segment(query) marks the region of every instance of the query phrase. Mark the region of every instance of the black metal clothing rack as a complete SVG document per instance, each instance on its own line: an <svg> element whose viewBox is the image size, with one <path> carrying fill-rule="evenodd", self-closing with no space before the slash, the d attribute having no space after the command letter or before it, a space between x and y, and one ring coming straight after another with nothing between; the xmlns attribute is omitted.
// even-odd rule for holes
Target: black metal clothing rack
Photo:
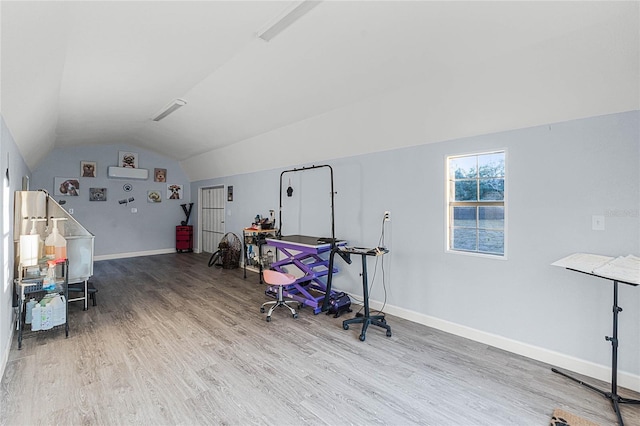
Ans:
<svg viewBox="0 0 640 426"><path fill-rule="evenodd" d="M610 400L613 409L617 417L620 426L624 426L620 404L640 404L640 400L625 398L620 396L617 391L617 366L618 346L619 342L618 337L618 316L622 309L618 305L618 283L628 284L636 287L639 284L614 279L574 269L568 268L567 269L613 281L613 332L612 336L605 336L605 340L611 342L612 348L611 391L602 390L560 371L556 368L552 368L552 372L557 373L574 381L600 394L604 397Z"/></svg>

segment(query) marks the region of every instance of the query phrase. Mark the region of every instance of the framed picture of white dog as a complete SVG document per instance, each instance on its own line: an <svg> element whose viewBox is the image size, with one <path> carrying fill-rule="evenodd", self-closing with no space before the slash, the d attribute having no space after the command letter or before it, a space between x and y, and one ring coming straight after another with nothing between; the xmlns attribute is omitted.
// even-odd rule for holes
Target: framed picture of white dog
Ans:
<svg viewBox="0 0 640 426"><path fill-rule="evenodd" d="M54 177L54 195L75 196L79 196L79 187L80 187L78 178L70 177Z"/></svg>
<svg viewBox="0 0 640 426"><path fill-rule="evenodd" d="M125 168L138 168L138 154L136 153L125 151L119 151L119 157L118 166Z"/></svg>
<svg viewBox="0 0 640 426"><path fill-rule="evenodd" d="M159 203L163 200L162 199L160 191L150 190L151 191L147 191L147 201L150 203Z"/></svg>

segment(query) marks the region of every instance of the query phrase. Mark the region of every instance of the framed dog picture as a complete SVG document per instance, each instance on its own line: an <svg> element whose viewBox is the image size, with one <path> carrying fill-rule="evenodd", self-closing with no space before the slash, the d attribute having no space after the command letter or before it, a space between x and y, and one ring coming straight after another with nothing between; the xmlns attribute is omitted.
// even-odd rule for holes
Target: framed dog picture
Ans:
<svg viewBox="0 0 640 426"><path fill-rule="evenodd" d="M160 203L162 200L160 191L152 190L148 191L147 192L147 201L150 203Z"/></svg>
<svg viewBox="0 0 640 426"><path fill-rule="evenodd" d="M154 168L154 181L157 182L166 182L167 173L167 169L163 168Z"/></svg>
<svg viewBox="0 0 640 426"><path fill-rule="evenodd" d="M119 155L118 166L125 168L138 168L138 154L133 152L123 151L119 151Z"/></svg>
<svg viewBox="0 0 640 426"><path fill-rule="evenodd" d="M79 187L80 187L78 178L60 177L54 177L54 195L75 196L79 196Z"/></svg>
<svg viewBox="0 0 640 426"><path fill-rule="evenodd" d="M96 176L97 171L96 166L97 168L96 162L82 161L81 162L81 167L80 176L83 177L88 177L95 178Z"/></svg>
<svg viewBox="0 0 640 426"><path fill-rule="evenodd" d="M172 200L177 200L182 199L182 195L183 187L182 185L173 184L169 184L168 186L167 184L167 199Z"/></svg>
<svg viewBox="0 0 640 426"><path fill-rule="evenodd" d="M89 201L107 201L107 188L89 188Z"/></svg>

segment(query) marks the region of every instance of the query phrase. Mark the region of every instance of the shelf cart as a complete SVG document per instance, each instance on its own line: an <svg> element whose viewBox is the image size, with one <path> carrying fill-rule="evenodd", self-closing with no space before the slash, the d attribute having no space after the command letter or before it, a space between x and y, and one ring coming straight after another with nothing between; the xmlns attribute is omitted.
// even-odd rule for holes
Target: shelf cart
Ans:
<svg viewBox="0 0 640 426"><path fill-rule="evenodd" d="M20 265L18 269L19 276L15 281L15 290L18 297L18 309L17 322L16 326L18 331L18 350L22 348L23 333L25 326L26 296L42 294L46 293L43 289L44 276L31 276L25 273L26 267ZM56 270L59 264L61 268L60 276L56 275L56 285L62 285L62 289L58 293L64 295L65 303L65 322L50 329L51 330L64 326L65 330L65 337L69 336L68 311L68 305L69 301L68 294L68 266L69 264L68 259L58 259L56 262ZM45 332L50 330L41 330Z"/></svg>

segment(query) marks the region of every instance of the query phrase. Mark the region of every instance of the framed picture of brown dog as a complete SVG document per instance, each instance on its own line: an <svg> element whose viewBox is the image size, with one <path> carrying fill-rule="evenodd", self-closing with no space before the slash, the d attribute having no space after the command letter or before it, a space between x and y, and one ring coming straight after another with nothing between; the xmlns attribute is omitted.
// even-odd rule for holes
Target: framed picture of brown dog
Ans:
<svg viewBox="0 0 640 426"><path fill-rule="evenodd" d="M96 162L85 161L81 161L81 167L80 176L83 177L88 177L95 178L96 176L97 170L97 166Z"/></svg>
<svg viewBox="0 0 640 426"><path fill-rule="evenodd" d="M78 178L60 177L54 177L54 195L75 196L79 196L80 191L79 187L80 187Z"/></svg>
<svg viewBox="0 0 640 426"><path fill-rule="evenodd" d="M163 168L154 168L154 181L157 182L166 182L167 173L167 169Z"/></svg>

